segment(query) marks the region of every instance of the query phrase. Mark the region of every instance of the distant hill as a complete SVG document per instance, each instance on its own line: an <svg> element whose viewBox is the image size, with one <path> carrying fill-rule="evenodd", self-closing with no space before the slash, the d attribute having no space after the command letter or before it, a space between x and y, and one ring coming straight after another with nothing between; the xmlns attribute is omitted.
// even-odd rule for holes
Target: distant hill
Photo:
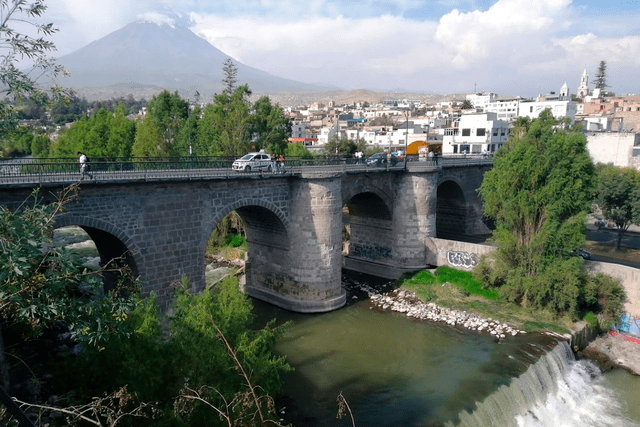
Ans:
<svg viewBox="0 0 640 427"><path fill-rule="evenodd" d="M74 52L58 58L57 62L65 67L72 75L59 81L62 86L71 88L90 99L102 99L131 94L137 97L144 96L149 98L163 89L176 90L185 98L192 98L197 89L203 100L210 100L213 94L222 91L222 64L229 56L219 50L184 26L159 25L148 21L136 21ZM335 88L317 86L278 77L233 60L238 69L237 80L239 85L248 84L253 93L294 93L327 91Z"/></svg>

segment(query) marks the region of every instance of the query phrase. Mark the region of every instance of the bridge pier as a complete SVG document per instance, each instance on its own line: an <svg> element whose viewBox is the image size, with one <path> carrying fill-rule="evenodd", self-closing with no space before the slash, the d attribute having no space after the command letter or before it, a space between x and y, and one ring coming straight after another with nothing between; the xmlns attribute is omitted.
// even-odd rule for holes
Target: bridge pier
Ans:
<svg viewBox="0 0 640 427"><path fill-rule="evenodd" d="M247 269L247 292L252 296L292 311L301 312L322 312L334 310L344 305L346 301L346 294L341 282L341 184L339 180L324 179L320 180L298 180L291 184L289 244L288 252L279 251L281 256L271 256L272 263L261 262L267 258L257 257L253 247L249 247L249 265ZM258 253L264 253L264 244Z"/></svg>

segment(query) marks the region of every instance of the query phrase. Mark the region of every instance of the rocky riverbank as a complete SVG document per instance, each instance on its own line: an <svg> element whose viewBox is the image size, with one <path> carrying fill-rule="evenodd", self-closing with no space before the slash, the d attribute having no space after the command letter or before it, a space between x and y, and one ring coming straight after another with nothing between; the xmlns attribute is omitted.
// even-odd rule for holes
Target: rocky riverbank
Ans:
<svg viewBox="0 0 640 427"><path fill-rule="evenodd" d="M613 333L608 333L597 337L593 340L582 350L578 352L578 356L588 358L597 361L601 366L605 370L613 368L620 368L634 375L640 375L640 343L621 334Z"/></svg>
<svg viewBox="0 0 640 427"><path fill-rule="evenodd" d="M378 307L384 310L389 310L404 313L409 317L424 320L447 323L449 325L463 327L470 330L488 333L492 335L499 340L525 332L505 323L489 318L484 318L476 314L470 313L463 311L441 307L432 302L426 303L419 299L414 292L401 288L382 294L376 294L370 295L370 300L373 306Z"/></svg>

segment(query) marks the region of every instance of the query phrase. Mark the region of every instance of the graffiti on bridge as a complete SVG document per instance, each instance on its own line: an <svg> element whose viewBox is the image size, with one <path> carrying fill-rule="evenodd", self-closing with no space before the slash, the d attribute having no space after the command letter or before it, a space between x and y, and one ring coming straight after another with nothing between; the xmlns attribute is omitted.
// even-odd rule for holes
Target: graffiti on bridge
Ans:
<svg viewBox="0 0 640 427"><path fill-rule="evenodd" d="M447 251L447 260L450 265L456 267L471 268L475 268L478 263L478 258L477 254L472 253L452 251Z"/></svg>
<svg viewBox="0 0 640 427"><path fill-rule="evenodd" d="M390 248L375 246L357 245L353 245L353 255L363 258L371 260L375 260L381 258L390 258L392 257Z"/></svg>

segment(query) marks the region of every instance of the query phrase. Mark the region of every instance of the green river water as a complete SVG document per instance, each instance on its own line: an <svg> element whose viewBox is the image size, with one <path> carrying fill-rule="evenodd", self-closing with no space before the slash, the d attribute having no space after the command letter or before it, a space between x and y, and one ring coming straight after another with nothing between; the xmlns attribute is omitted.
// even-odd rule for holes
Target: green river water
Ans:
<svg viewBox="0 0 640 427"><path fill-rule="evenodd" d="M460 413L472 412L477 404L527 370L529 366L556 345L557 338L541 334L528 334L508 338L500 343L489 335L429 322L411 319L402 314L372 309L368 301L358 289L358 285L367 281L366 276L359 276L354 287L352 277L346 284L351 304L334 312L311 315L291 313L255 300L256 312L261 319L276 317L280 321L292 320L293 324L278 342L277 351L285 356L296 371L285 376L285 388L278 400L278 407L284 420L296 426L351 426L350 418L336 419L337 407L336 398L341 393L346 398L358 426L430 426L457 425ZM559 423L552 414L565 418L567 411L580 409L580 403L568 403L574 408L551 407L538 410L549 420L537 420L538 414L516 421L514 416L514 425L531 426L633 426L640 422L640 379L621 371L613 371L602 377L590 362L588 370L577 374L580 379L563 380L577 384L578 402L587 394L604 406L591 409L615 418L613 422L600 420ZM560 396L559 401L566 402L574 398ZM387 289L378 281L377 286L382 292ZM587 385L582 384L582 377L586 377Z"/></svg>

